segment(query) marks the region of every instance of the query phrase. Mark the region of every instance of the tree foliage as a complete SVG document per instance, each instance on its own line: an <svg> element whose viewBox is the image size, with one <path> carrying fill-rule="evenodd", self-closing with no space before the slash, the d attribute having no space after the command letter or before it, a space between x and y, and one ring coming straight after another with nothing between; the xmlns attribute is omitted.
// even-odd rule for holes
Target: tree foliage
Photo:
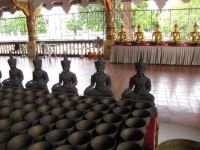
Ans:
<svg viewBox="0 0 200 150"><path fill-rule="evenodd" d="M3 33L7 33L12 34L10 33L16 34L20 33L21 34L26 34L26 18L20 15L19 14L16 18L12 18L8 19L9 18L4 18L0 19L0 32Z"/></svg>
<svg viewBox="0 0 200 150"><path fill-rule="evenodd" d="M149 32L149 31L153 31L156 24L160 24L161 28L161 30L165 35L169 35L174 29L174 26L176 22L178 25L183 38L187 38L189 32L191 32L194 25L196 21L199 25L200 23L200 16L199 18L200 10L200 5L199 0L192 0L188 3L183 3L183 1L182 0L178 0L176 4L177 5L172 6L170 10L164 10L166 9L160 10L148 10L148 2L144 1L138 5L133 4L131 10L133 19L132 26L133 30L138 23L142 26L143 30ZM119 20L115 23L119 24Z"/></svg>
<svg viewBox="0 0 200 150"><path fill-rule="evenodd" d="M46 28L47 24L45 20L42 16L38 16L39 17L36 17L37 31L39 33L46 33Z"/></svg>
<svg viewBox="0 0 200 150"><path fill-rule="evenodd" d="M102 31L104 27L104 7L102 5L98 4L91 4L86 7L82 7L80 6L78 7L78 11L79 13L70 14L69 18L66 23L66 26L68 30L82 30L87 29L95 31Z"/></svg>
<svg viewBox="0 0 200 150"><path fill-rule="evenodd" d="M27 27L26 18L22 13L18 13L14 18L1 18L0 21L0 33L13 34L19 34L23 35L27 34ZM45 33L46 31L46 23L43 17L41 16L39 18L38 16L36 20L37 28L36 26L38 33Z"/></svg>

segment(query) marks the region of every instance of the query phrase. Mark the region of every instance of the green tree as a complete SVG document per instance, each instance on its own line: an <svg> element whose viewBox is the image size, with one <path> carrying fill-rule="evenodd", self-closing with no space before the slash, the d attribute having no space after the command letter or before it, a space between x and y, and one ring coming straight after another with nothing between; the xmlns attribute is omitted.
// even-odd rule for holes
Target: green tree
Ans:
<svg viewBox="0 0 200 150"><path fill-rule="evenodd" d="M200 10L200 5L199 0L192 0L188 3L185 3L180 0L178 0L176 4L171 9L173 10L163 10L160 15L159 20L162 30L165 34L169 34L174 30L174 26L176 22L177 23L179 27L182 36L183 37L181 38L186 40L188 37L188 32L189 34L192 30L193 26L196 22L199 23L200 23L200 16L199 18Z"/></svg>
<svg viewBox="0 0 200 150"><path fill-rule="evenodd" d="M123 11L129 11L133 12L131 13L133 22L132 23L132 29L134 30L136 26L136 25L140 24L141 25L143 30L146 31L151 31L152 27L158 23L157 18L159 18L159 12L157 11L148 10L148 3L147 1L143 1L143 2L137 5L136 6L133 2L131 5L131 10L125 10L124 7L126 6L123 6L129 3L124 3L122 2L118 8L118 14L123 13ZM122 22L121 19L121 15L118 15L116 19L117 28L119 31Z"/></svg>
<svg viewBox="0 0 200 150"><path fill-rule="evenodd" d="M78 30L87 29L95 31L102 31L104 28L104 7L102 5L98 4L91 4L86 7L83 7L79 6L78 9L78 13L76 14L70 14L69 18L66 23L66 25L67 29L72 30Z"/></svg>
<svg viewBox="0 0 200 150"><path fill-rule="evenodd" d="M26 19L25 17L17 16L17 18L4 18L0 19L0 28L1 26L0 32L2 33L6 33L10 34L11 33L15 34L19 33L22 34L26 34Z"/></svg>
<svg viewBox="0 0 200 150"><path fill-rule="evenodd" d="M46 33L46 27L47 25L45 20L43 16L40 16L36 18L37 24L37 32L40 33Z"/></svg>
<svg viewBox="0 0 200 150"><path fill-rule="evenodd" d="M27 28L26 17L21 13L17 13L14 18L1 18L0 21L0 31L1 33L12 34L10 33L16 34L21 33L19 34L23 35L27 34ZM37 17L37 27L38 33L42 33L46 32L46 23L43 17L41 16L39 17Z"/></svg>

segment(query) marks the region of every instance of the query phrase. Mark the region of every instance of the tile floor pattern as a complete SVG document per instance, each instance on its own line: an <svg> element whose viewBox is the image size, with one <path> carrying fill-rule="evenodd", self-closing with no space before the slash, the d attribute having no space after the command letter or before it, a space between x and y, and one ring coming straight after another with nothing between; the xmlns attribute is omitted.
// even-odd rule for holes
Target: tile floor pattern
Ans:
<svg viewBox="0 0 200 150"><path fill-rule="evenodd" d="M146 75L151 79L152 85L152 89L151 93L155 96L155 102L159 113L160 121L168 123L181 124L198 128L200 128L200 66L179 66L157 65L146 65ZM112 64L107 61L106 64L106 68L105 72L111 76L112 80L112 89L114 96L117 100L120 100L121 94L128 86L129 78L135 74L134 65L132 64ZM71 62L71 71L76 73L78 79L78 83L77 87L80 95L82 95L84 90L90 83L90 77L95 71L94 60L90 60L86 58L82 59L78 58L70 58ZM62 70L60 62L62 58L56 57L58 58L43 58L43 69L48 72L49 78L50 79L48 84L49 90L56 83L58 82L58 75ZM23 71L24 75L24 79L23 84L32 79L32 75L33 65L31 60L26 57L25 58L17 57L17 63L18 67ZM7 63L8 57L0 57L0 68L3 76L1 80L2 81L9 76L9 67Z"/></svg>

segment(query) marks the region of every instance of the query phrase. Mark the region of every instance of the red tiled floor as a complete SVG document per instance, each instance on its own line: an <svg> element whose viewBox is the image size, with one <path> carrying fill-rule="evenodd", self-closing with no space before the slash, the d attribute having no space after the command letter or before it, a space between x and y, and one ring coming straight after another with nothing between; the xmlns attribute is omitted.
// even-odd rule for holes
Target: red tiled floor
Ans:
<svg viewBox="0 0 200 150"><path fill-rule="evenodd" d="M155 103L158 110L159 117L162 122L180 124L196 127L200 128L200 66L179 66L157 65L146 65L146 75L151 79L152 85L152 89L151 93L155 96ZM107 61L105 72L111 76L112 80L112 90L114 94L114 99L120 100L121 94L128 86L129 78L135 74L134 65L132 64L111 64ZM78 79L78 83L77 87L80 95L82 95L85 89L90 83L90 79L91 75L95 72L94 61L86 58L82 59L78 58L71 58L71 71L76 73ZM58 83L58 75L62 70L60 63L61 58L43 58L43 69L48 72L49 76L49 81L48 86L50 90L54 83ZM22 69L25 78L24 79L23 84L32 79L32 74L33 66L31 61L27 58L22 58L18 57L17 60L18 68ZM7 61L8 57L0 57L0 63L1 61L0 69L2 72L3 77L2 77L1 81L8 77L9 65L8 67Z"/></svg>

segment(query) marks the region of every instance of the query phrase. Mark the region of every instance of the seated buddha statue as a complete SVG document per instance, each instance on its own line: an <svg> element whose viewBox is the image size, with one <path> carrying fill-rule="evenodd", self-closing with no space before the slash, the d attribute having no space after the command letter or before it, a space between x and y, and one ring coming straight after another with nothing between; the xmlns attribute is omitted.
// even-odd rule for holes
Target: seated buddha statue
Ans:
<svg viewBox="0 0 200 150"><path fill-rule="evenodd" d="M161 42L162 40L162 32L160 31L160 27L158 23L155 28L156 30L153 32L152 37L153 41L156 42Z"/></svg>
<svg viewBox="0 0 200 150"><path fill-rule="evenodd" d="M26 88L35 89L44 90L48 91L48 89L47 84L49 80L47 72L41 69L42 65L42 60L37 57L33 60L34 68L33 75L33 79L27 82L26 84Z"/></svg>
<svg viewBox="0 0 200 150"><path fill-rule="evenodd" d="M113 96L111 89L110 91L111 85L111 80L110 76L105 73L104 72L105 66L105 62L100 56L97 61L95 61L96 74L95 72L91 77L91 82L90 86L87 87L84 92L84 95L91 96L108 97L112 97L112 94Z"/></svg>
<svg viewBox="0 0 200 150"><path fill-rule="evenodd" d="M118 34L117 39L118 42L123 43L127 42L128 41L127 34L126 33L123 25L121 25L121 30Z"/></svg>
<svg viewBox="0 0 200 150"><path fill-rule="evenodd" d="M137 25L137 30L134 34L134 38L136 42L140 42L144 40L144 34L141 30L141 26L139 25Z"/></svg>
<svg viewBox="0 0 200 150"><path fill-rule="evenodd" d="M3 86L8 87L22 87L23 89L22 80L24 79L23 72L19 69L16 67L16 59L11 55L9 59L8 58L8 63L10 67L9 74L9 78L4 80L3 83L2 81Z"/></svg>
<svg viewBox="0 0 200 150"><path fill-rule="evenodd" d="M190 34L190 41L193 43L195 43L199 41L200 39L200 33L198 31L198 26L196 22L194 26L193 25L193 30L194 31L190 32L189 36Z"/></svg>
<svg viewBox="0 0 200 150"><path fill-rule="evenodd" d="M170 37L173 42L177 42L180 41L181 37L180 32L178 30L178 26L176 23L174 26L174 30L175 31L171 32L171 36Z"/></svg>
<svg viewBox="0 0 200 150"><path fill-rule="evenodd" d="M149 78L144 75L144 69L145 65L144 65L142 57L141 56L139 62L135 63L135 67L137 72L134 76L131 77L129 81L129 85L128 89L125 90L122 94L122 98L126 99L139 100L147 100L152 101L154 100L154 96L153 95L149 93L151 89L151 82Z"/></svg>
<svg viewBox="0 0 200 150"><path fill-rule="evenodd" d="M75 87L77 84L77 79L75 74L71 72L70 71L70 67L71 61L68 60L67 57L64 57L64 60L61 61L62 68L63 70L59 75L59 82L57 84L53 85L52 90L53 92L57 92L66 93L74 95L78 95L77 88Z"/></svg>

